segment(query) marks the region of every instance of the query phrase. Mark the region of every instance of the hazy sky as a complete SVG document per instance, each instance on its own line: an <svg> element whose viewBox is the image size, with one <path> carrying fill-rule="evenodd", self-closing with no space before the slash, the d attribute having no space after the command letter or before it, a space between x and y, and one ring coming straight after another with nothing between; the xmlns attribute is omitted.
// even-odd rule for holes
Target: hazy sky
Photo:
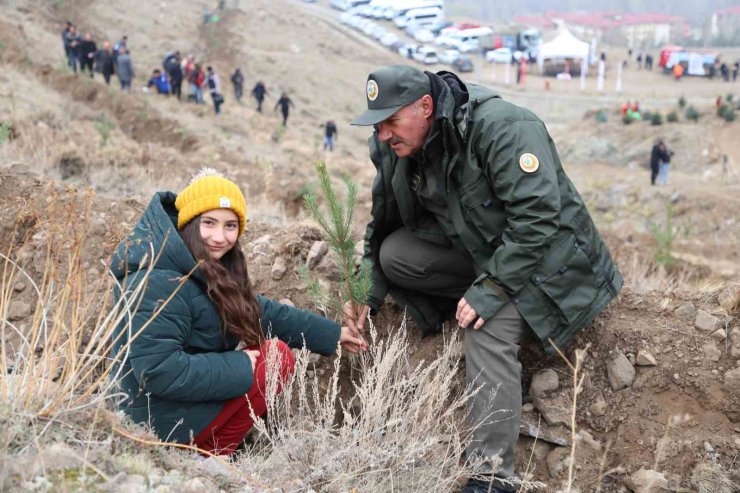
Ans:
<svg viewBox="0 0 740 493"><path fill-rule="evenodd" d="M538 13L546 11L613 11L636 12L662 12L686 17L694 25L701 25L713 11L727 7L740 5L740 0L521 0L514 2L507 0L446 0L449 9L458 15L463 15L467 17L482 17L481 20L494 21L505 21L519 15Z"/></svg>

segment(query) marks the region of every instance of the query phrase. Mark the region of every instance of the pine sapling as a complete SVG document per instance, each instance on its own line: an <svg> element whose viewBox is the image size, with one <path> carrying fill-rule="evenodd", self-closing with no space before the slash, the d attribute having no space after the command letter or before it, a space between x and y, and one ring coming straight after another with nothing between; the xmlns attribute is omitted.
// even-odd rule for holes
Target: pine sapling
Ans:
<svg viewBox="0 0 740 493"><path fill-rule="evenodd" d="M330 177L326 165L323 161L318 161L315 166L319 181L319 189L327 210L325 213L320 206L317 195L310 190L304 196L305 205L311 215L318 223L327 235L330 248L337 255L340 281L339 286L328 293L304 269L304 276L312 294L318 301L318 305L333 309L333 315L337 318L341 315L343 303L350 301L355 308L364 305L371 289L371 279L369 266L363 261L356 270L355 259L355 240L353 232L353 221L357 198L357 186L346 176L342 178L347 188L347 195L344 204L333 190Z"/></svg>

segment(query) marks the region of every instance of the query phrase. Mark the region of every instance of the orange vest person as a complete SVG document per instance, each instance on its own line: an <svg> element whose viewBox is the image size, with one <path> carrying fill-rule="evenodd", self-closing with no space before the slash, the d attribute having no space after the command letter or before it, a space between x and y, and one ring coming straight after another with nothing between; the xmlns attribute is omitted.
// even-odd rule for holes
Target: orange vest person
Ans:
<svg viewBox="0 0 740 493"><path fill-rule="evenodd" d="M675 77L676 80L680 80L684 72L684 68L681 64L677 63L673 68L673 73Z"/></svg>

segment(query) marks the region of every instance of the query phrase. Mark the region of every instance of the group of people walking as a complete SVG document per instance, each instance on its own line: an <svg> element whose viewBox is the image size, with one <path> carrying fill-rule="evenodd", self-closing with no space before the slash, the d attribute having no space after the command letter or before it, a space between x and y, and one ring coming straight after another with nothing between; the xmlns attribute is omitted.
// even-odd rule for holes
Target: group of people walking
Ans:
<svg viewBox="0 0 740 493"><path fill-rule="evenodd" d="M132 60L127 45L127 39L125 35L114 45L106 40L99 49L92 35L88 31L81 37L73 23L68 21L65 25L62 34L63 45L68 67L75 73L89 73L91 79L96 71L102 75L107 85L114 74L119 78L121 90L130 91L134 73Z"/></svg>
<svg viewBox="0 0 740 493"><path fill-rule="evenodd" d="M127 44L128 38L124 35L115 45L106 40L99 49L92 35L89 31L81 37L74 23L67 21L62 32L63 45L68 67L75 73L89 73L89 77L94 77L94 73L100 73L108 85L113 75L117 75L122 90L130 93L135 74L133 63ZM192 54L184 58L178 50L166 54L162 62L162 67L153 70L146 85L147 89L153 90L162 95L174 95L179 101L182 97L182 85L187 84L190 90L187 98L198 104L205 104L204 93L206 89L210 94L216 116L221 113L221 106L225 101L219 75L212 66L203 67ZM230 76L235 100L240 104L244 93L245 78L239 67ZM283 126L287 125L290 109L295 106L286 92L282 92L275 106L275 111L280 108ZM263 81L256 81L251 93L257 104L257 111L261 113L264 100L268 92Z"/></svg>

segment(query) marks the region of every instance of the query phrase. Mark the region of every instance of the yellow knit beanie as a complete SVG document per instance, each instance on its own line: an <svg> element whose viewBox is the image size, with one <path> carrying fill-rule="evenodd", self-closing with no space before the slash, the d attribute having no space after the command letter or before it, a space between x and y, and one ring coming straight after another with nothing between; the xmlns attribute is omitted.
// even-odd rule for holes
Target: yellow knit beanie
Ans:
<svg viewBox="0 0 740 493"><path fill-rule="evenodd" d="M246 199L237 185L223 176L220 172L212 168L204 167L196 173L190 183L176 198L175 205L178 212L178 230L182 230L184 226L194 218L207 211L222 208L231 210L239 217L239 236L246 228Z"/></svg>

